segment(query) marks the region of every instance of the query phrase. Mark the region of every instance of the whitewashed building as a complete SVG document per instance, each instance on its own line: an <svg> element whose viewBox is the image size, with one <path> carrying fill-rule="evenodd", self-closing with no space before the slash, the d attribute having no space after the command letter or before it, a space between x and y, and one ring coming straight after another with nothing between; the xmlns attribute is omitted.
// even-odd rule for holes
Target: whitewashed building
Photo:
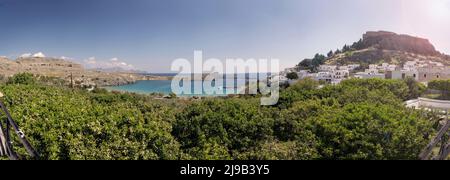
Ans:
<svg viewBox="0 0 450 180"><path fill-rule="evenodd" d="M387 78L385 76L385 74L379 73L371 73L363 72L359 72L355 74L354 77L357 78L363 79L367 79L378 78L383 79Z"/></svg>
<svg viewBox="0 0 450 180"><path fill-rule="evenodd" d="M338 66L334 65L320 65L318 70L322 72L330 72L338 69Z"/></svg>
<svg viewBox="0 0 450 180"><path fill-rule="evenodd" d="M416 69L412 69L410 70L400 70L390 71L386 72L386 78L389 79L405 79L409 77L416 79L414 80L419 80L418 75L419 74L417 70Z"/></svg>

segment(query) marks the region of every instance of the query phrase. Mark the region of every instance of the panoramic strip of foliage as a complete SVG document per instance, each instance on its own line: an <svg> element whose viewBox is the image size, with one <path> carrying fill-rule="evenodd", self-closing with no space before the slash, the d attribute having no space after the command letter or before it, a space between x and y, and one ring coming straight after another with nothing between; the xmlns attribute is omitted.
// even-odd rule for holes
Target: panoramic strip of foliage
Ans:
<svg viewBox="0 0 450 180"><path fill-rule="evenodd" d="M5 96L3 100L10 110L13 116L43 159L165 159L169 160L184 159L228 159L253 160L280 159L284 160L299 159L415 159L435 133L436 120L431 113L418 111L404 107L403 101L419 95L419 83L393 80L372 79L368 80L352 79L335 86L330 85L320 88L318 82L306 79L282 90L280 102L275 106L268 107L259 105L259 97L249 96L194 100L172 99L158 100L148 96L133 94L108 92L100 90L92 92L48 85L38 82L29 75L22 74L23 77L13 77L8 83L0 85L0 90ZM14 142L15 147L20 154L26 154L24 149Z"/></svg>

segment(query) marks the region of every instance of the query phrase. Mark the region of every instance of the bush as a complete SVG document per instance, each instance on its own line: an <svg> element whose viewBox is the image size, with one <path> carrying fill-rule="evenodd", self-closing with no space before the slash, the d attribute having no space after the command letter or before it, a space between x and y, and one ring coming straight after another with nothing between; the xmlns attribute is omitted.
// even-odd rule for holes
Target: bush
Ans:
<svg viewBox="0 0 450 180"><path fill-rule="evenodd" d="M0 91L6 95L4 100L10 111L12 116L26 134L31 143L40 154L42 159L56 160L73 159L100 159L104 160L115 159L119 160L150 159L178 159L183 157L180 153L179 143L171 136L172 124L174 117L174 110L162 104L156 104L139 98L139 96L89 93L84 91L73 91L54 87L38 85L26 85L13 84L5 86L0 85ZM18 149L19 154L27 154L23 149Z"/></svg>
<svg viewBox="0 0 450 180"><path fill-rule="evenodd" d="M203 160L218 159L224 160L231 159L365 159L415 159L434 132L431 119L426 112L418 112L404 107L402 100L410 95L411 89L404 81L382 80L375 79L367 80L349 80L335 86L329 85L319 89L318 82L311 79L304 79L282 91L279 105L272 107L260 106L260 98L248 96L237 98L207 98L200 101L192 101L180 99L160 100L147 96L128 93L115 93L99 90L94 93L81 90L42 85L41 83L28 85L21 80L26 78L14 78L20 83L0 84L0 91L5 94L4 101L14 118L43 159L163 159L167 160L180 159L199 159ZM19 154L27 154L22 147L15 146Z"/></svg>
<svg viewBox="0 0 450 180"><path fill-rule="evenodd" d="M322 144L317 148L323 159L350 159L354 160L365 159L375 160L396 159L417 159L419 154L429 141L424 135L433 133L432 122L420 117L420 113L410 112L403 107L399 107L394 105L375 105L368 103L350 103L341 108L325 111L317 116L312 118L308 121L311 125L314 133Z"/></svg>
<svg viewBox="0 0 450 180"><path fill-rule="evenodd" d="M172 92L169 94L169 98L172 99L178 98L176 97L178 96L174 93Z"/></svg>
<svg viewBox="0 0 450 180"><path fill-rule="evenodd" d="M450 92L450 80L433 80L428 83L428 88L430 89L444 91Z"/></svg>
<svg viewBox="0 0 450 180"><path fill-rule="evenodd" d="M99 94L104 94L108 93L108 90L103 88L94 88L94 91L93 89L92 93Z"/></svg>
<svg viewBox="0 0 450 180"><path fill-rule="evenodd" d="M416 99L421 96L425 93L426 89L425 85L421 84L423 83L418 82L413 78L409 77L409 78L404 79L404 81L407 85L409 89L409 93L408 97L409 101L411 99Z"/></svg>
<svg viewBox="0 0 450 180"><path fill-rule="evenodd" d="M15 75L11 77L10 77L7 83L8 84L18 84L27 85L31 85L36 83L36 79L34 78L33 74L29 73L20 73Z"/></svg>
<svg viewBox="0 0 450 180"><path fill-rule="evenodd" d="M174 126L173 134L181 143L183 149L190 154L201 159L208 157L212 159L219 159L223 158L228 159L236 156L240 153L256 146L259 142L267 139L272 136L273 121L264 109L259 109L259 100L255 98L251 100L237 99L228 99L224 100L220 99L205 100L205 101L193 104L185 109L183 112L177 115L177 120ZM213 155L219 152L219 154Z"/></svg>
<svg viewBox="0 0 450 180"><path fill-rule="evenodd" d="M291 80L295 80L299 78L298 74L294 72L290 72L292 73L288 73L286 77Z"/></svg>

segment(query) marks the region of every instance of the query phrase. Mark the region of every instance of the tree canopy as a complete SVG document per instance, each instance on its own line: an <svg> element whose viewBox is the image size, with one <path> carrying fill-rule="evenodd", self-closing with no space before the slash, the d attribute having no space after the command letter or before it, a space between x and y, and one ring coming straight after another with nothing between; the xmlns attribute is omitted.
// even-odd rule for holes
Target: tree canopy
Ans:
<svg viewBox="0 0 450 180"><path fill-rule="evenodd" d="M308 70L312 72L317 72L319 66L324 64L326 62L327 58L325 55L320 54L316 54L313 59L305 59L297 65L300 67L300 68Z"/></svg>
<svg viewBox="0 0 450 180"><path fill-rule="evenodd" d="M403 107L403 100L411 96L410 86L404 81L373 79L366 80L356 79L347 80L336 86L329 85L320 87L318 82L311 79L304 79L281 91L279 104L272 106L260 106L259 98L254 96L215 98L206 98L199 100L168 99L158 100L150 96L126 93L119 93L97 90L93 92L44 85L39 83L31 84L14 83L0 85L0 91L6 95L3 100L11 111L12 115L43 159L163 159L167 160L180 159L200 159L204 160L221 159L257 160L326 159L416 159L419 152L429 140L434 131L430 113L417 111ZM14 146L20 154L26 154L23 148Z"/></svg>
<svg viewBox="0 0 450 180"><path fill-rule="evenodd" d="M286 77L291 80L297 80L299 77L297 73L295 72L291 72L287 74Z"/></svg>

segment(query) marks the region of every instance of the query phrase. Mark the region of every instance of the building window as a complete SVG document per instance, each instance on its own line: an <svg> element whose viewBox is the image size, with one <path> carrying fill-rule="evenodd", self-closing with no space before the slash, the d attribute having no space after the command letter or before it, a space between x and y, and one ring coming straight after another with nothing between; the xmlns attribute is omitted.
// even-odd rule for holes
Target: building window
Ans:
<svg viewBox="0 0 450 180"><path fill-rule="evenodd" d="M413 74L413 77L416 78L416 74Z"/></svg>
<svg viewBox="0 0 450 180"><path fill-rule="evenodd" d="M424 74L424 78L427 78L427 76L428 75Z"/></svg>

